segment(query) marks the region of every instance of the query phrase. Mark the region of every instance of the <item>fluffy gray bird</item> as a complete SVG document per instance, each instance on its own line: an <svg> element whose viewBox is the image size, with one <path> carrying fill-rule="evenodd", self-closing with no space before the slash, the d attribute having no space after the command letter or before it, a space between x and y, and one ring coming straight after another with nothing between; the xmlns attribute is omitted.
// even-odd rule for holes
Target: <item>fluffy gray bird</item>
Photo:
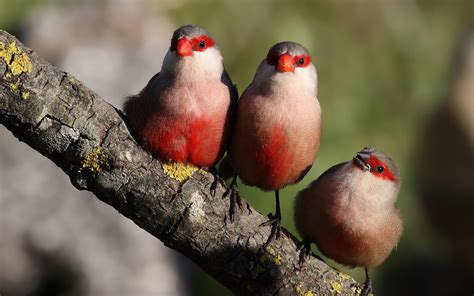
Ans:
<svg viewBox="0 0 474 296"><path fill-rule="evenodd" d="M402 222L396 202L400 188L400 179L398 169L390 157L380 150L367 147L357 153L353 160L333 166L325 172L307 188L301 191L296 198L294 217L296 226L303 239L301 255L301 262L310 252L310 242L316 243L322 254L344 265L365 267L366 279L364 287L364 295L368 295L372 289L368 269L378 266L386 259L397 244L402 233Z"/></svg>

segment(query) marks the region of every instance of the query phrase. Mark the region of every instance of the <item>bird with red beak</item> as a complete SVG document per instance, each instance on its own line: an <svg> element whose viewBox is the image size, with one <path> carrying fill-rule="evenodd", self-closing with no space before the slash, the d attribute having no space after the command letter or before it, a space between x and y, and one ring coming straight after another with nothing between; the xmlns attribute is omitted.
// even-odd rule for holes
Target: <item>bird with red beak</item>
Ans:
<svg viewBox="0 0 474 296"><path fill-rule="evenodd" d="M227 193L238 197L235 183L237 175L248 185L255 186L268 191L275 191L276 207L275 214L270 216L269 221L263 225L272 225L271 233L265 245L279 238L281 215L279 197L279 189L301 180L310 169L315 159L319 147L321 126L321 110L317 97L317 73L308 51L302 45L292 42L280 42L271 47L266 58L260 64L252 82L242 95L238 103L236 118L229 150L229 157L236 174Z"/></svg>
<svg viewBox="0 0 474 296"><path fill-rule="evenodd" d="M388 155L377 149L367 147L357 153L353 160L333 166L325 172L307 188L300 192L296 198L294 216L296 227L303 239L299 261L303 263L306 256L310 254L310 243L315 242L322 254L344 265L364 267L366 274L366 280L364 284L363 295L368 295L372 289L368 269L378 266L386 259L397 244L402 233L402 222L396 203L400 187L400 178L398 170L395 164Z"/></svg>
<svg viewBox="0 0 474 296"><path fill-rule="evenodd" d="M168 161L191 164L197 167L207 167L211 168L218 162L225 152L229 141L232 116L235 103L238 97L237 91L225 69L220 51L211 35L203 28L193 25L188 25L179 28L174 32L169 49L164 59L160 72L153 77L139 94L129 98L124 107L130 127L143 146L164 161Z"/></svg>

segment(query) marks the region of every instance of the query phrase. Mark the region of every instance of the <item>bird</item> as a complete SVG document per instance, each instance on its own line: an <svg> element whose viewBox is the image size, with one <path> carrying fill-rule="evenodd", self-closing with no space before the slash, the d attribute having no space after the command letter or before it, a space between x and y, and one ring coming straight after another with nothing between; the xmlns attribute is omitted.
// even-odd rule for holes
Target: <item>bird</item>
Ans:
<svg viewBox="0 0 474 296"><path fill-rule="evenodd" d="M246 185L255 186L266 191L275 191L276 210L274 214L269 215L269 220L261 225L272 226L270 235L265 243L265 247L280 236L281 230L281 214L279 198L279 190L285 186L299 182L307 173L315 160L319 147L321 131L321 109L317 96L317 71L311 60L310 54L306 48L300 44L288 41L284 41L273 45L269 50L266 58L261 61L251 84L246 88L238 102L235 120L228 153L231 165L236 173L226 194L234 195L236 191L236 180L238 175Z"/></svg>
<svg viewBox="0 0 474 296"><path fill-rule="evenodd" d="M403 223L396 203L400 189L400 175L397 167L393 160L385 153L377 148L365 147L355 155L351 161L338 164L330 168L296 196L294 207L294 220L297 229L303 239L300 256L300 264L304 263L304 259L310 254L310 245L313 241L318 247L322 254L344 265L355 267L359 266L365 268L366 278L364 285L363 294L368 295L372 290L372 285L368 270L381 264L389 255L396 246L403 231Z"/></svg>
<svg viewBox="0 0 474 296"><path fill-rule="evenodd" d="M223 58L214 38L204 29L196 25L186 25L176 29L173 34L170 46L164 58L160 72L153 77L139 94L128 98L124 105L124 111L128 119L129 126L142 146L162 160L167 161L190 164L197 167L213 169L216 163L221 159L227 148L229 142L233 115L238 95L236 88L224 67Z"/></svg>

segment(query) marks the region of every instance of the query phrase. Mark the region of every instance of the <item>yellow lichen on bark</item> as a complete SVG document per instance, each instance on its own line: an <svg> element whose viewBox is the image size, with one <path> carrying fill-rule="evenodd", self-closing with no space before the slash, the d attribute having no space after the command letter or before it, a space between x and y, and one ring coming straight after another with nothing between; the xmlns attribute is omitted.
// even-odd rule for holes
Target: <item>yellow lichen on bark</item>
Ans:
<svg viewBox="0 0 474 296"><path fill-rule="evenodd" d="M199 168L196 167L190 164L176 163L164 163L163 166L164 173L168 176L180 182L182 182L186 180L192 176Z"/></svg>
<svg viewBox="0 0 474 296"><path fill-rule="evenodd" d="M10 68L11 71L13 75L19 75L23 73L30 73L32 69L32 65L28 55L24 52L19 55L15 57L11 63Z"/></svg>
<svg viewBox="0 0 474 296"><path fill-rule="evenodd" d="M282 265L283 261L283 259L281 255L277 253L274 249L269 246L265 249L265 253L260 256L259 261L253 262L255 261L251 261L250 271L253 279L257 278L260 274L265 272L268 267L272 265ZM270 265L267 264L270 263Z"/></svg>
<svg viewBox="0 0 474 296"><path fill-rule="evenodd" d="M25 73L30 73L32 70L32 64L29 57L27 53L23 52L16 46L16 42L13 42L7 46L0 41L0 57L4 60L8 67L11 73L16 76Z"/></svg>
<svg viewBox="0 0 474 296"><path fill-rule="evenodd" d="M27 100L29 98L30 94L29 92L21 92L21 97L23 100Z"/></svg>
<svg viewBox="0 0 474 296"><path fill-rule="evenodd" d="M343 291L343 287L342 284L336 281L331 281L330 284L330 291L334 294L339 294Z"/></svg>
<svg viewBox="0 0 474 296"><path fill-rule="evenodd" d="M307 291L306 292L303 288L303 284L301 282L296 288L297 295L300 296L314 296L313 292L311 290Z"/></svg>
<svg viewBox="0 0 474 296"><path fill-rule="evenodd" d="M274 249L269 246L266 249L266 251L259 260L263 263L267 261L267 262L271 262L276 265L281 265L283 260L282 256L275 251Z"/></svg>
<svg viewBox="0 0 474 296"><path fill-rule="evenodd" d="M110 168L109 163L110 157L110 153L106 151L103 147L99 146L100 147L97 147L82 160L82 167L89 170L94 173L99 173L106 169Z"/></svg>

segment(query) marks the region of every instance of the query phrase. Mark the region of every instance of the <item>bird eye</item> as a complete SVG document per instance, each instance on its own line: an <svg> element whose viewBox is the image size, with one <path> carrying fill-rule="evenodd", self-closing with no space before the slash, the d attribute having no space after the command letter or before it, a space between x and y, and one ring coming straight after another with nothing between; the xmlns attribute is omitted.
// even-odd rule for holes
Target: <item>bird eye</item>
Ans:
<svg viewBox="0 0 474 296"><path fill-rule="evenodd" d="M300 58L298 61L299 64L302 65L306 62L305 61L304 58Z"/></svg>
<svg viewBox="0 0 474 296"><path fill-rule="evenodd" d="M206 46L206 42L205 41L201 41L199 44L200 47L203 48Z"/></svg>
<svg viewBox="0 0 474 296"><path fill-rule="evenodd" d="M376 168L379 173L385 172L384 171L384 167L380 166L377 166Z"/></svg>

